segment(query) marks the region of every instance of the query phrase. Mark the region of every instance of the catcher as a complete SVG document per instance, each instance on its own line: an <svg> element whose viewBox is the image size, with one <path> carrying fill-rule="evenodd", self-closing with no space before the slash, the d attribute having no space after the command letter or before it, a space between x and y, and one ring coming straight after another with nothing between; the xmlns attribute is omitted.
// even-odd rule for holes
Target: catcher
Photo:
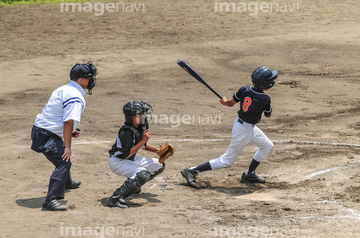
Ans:
<svg viewBox="0 0 360 238"><path fill-rule="evenodd" d="M129 208L125 199L133 193L141 193L141 186L161 173L162 173L165 168L165 160L174 153L174 148L169 143L159 149L147 143L151 136L149 129L148 129L151 118L152 109L151 105L143 101L130 101L123 106L123 112L125 116L125 123L120 129L115 143L109 151L110 156L109 161L109 166L112 172L118 175L128 178L121 187L117 189L109 199L109 207ZM140 148L160 155L160 159L151 158L140 156L136 156L136 154Z"/></svg>

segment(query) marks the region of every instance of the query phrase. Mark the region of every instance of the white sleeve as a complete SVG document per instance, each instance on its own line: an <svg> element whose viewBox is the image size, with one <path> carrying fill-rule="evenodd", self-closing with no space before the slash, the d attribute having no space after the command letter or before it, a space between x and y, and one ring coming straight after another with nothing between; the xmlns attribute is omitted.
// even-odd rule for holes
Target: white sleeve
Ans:
<svg viewBox="0 0 360 238"><path fill-rule="evenodd" d="M64 102L63 107L63 122L70 121L68 120L73 120L74 122L74 129L76 129L80 123L81 117L83 110L83 103L81 99L79 98L73 98Z"/></svg>

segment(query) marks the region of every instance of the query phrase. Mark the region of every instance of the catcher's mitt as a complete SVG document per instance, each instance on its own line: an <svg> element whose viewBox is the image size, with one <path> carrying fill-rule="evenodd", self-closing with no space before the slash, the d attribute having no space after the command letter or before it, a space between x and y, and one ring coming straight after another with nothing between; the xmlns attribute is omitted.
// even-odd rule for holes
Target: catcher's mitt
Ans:
<svg viewBox="0 0 360 238"><path fill-rule="evenodd" d="M173 155L175 151L175 148L170 144L166 143L166 145L162 146L161 144L160 146L160 150L156 153L158 154L160 158L159 159L159 163L163 163L168 157Z"/></svg>

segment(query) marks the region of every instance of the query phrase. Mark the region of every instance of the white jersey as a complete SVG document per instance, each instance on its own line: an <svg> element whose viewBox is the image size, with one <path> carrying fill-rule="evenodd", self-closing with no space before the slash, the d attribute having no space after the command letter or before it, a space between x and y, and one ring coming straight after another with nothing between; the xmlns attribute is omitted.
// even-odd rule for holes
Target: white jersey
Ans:
<svg viewBox="0 0 360 238"><path fill-rule="evenodd" d="M85 90L75 81L70 81L70 83L66 85L62 86L58 88L52 93L48 102L43 109L41 114L38 114L35 120L35 126L45 129L61 137L63 136L63 123L70 120L74 120L74 125L73 132L79 126L82 113L85 108L85 101L84 97L86 94Z"/></svg>

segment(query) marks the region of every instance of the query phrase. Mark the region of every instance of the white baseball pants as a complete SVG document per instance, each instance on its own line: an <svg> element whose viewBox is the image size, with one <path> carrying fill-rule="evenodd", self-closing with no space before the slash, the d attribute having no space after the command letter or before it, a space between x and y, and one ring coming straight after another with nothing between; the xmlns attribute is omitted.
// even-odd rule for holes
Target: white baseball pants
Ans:
<svg viewBox="0 0 360 238"><path fill-rule="evenodd" d="M126 178L134 179L137 173L143 170L145 170L149 171L151 175L152 175L161 168L162 168L163 165L159 163L158 159L139 156L135 156L134 161L126 159L120 159L112 155L109 159L109 167L111 171L118 175L128 177Z"/></svg>
<svg viewBox="0 0 360 238"><path fill-rule="evenodd" d="M238 122L239 118L238 116L235 120L232 130L232 138L229 146L226 152L218 158L210 161L209 162L213 170L231 166L242 152L247 144L251 142L255 143L259 148L254 155L253 159L261 163L267 155L268 156L272 149L274 145L268 138L257 126L244 122L242 124Z"/></svg>

